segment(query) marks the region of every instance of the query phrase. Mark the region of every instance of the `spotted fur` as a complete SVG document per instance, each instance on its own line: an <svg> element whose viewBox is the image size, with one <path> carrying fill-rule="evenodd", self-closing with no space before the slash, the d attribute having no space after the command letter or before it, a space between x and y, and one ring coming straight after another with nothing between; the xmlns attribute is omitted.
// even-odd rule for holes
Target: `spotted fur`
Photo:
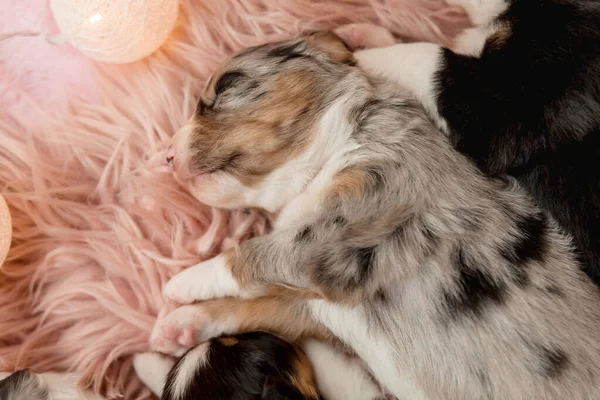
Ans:
<svg viewBox="0 0 600 400"><path fill-rule="evenodd" d="M228 207L257 206L279 213L273 233L248 241L221 256L184 270L166 285L165 295L183 303L232 296L249 299L267 295L285 298L355 351L365 362L378 380L397 398L458 400L467 399L587 399L600 397L600 317L598 289L581 270L570 241L551 216L538 208L518 186L484 176L472 161L455 150L447 136L435 126L419 101L406 91L365 74L352 60L344 46L333 46L331 33L250 49L226 62L218 74L234 71L252 77L254 90L242 84L229 87L227 98L211 97L211 104L228 104L192 121L173 141L177 176L202 176L201 181L187 180L190 189L202 201ZM241 175L248 167L238 163L217 172L209 172L236 149L240 159L261 161L261 178L247 182ZM248 115L278 122L260 134L265 143L242 147L235 144L246 131L253 135L253 124L246 125ZM215 328L228 321L227 329L242 330L255 315L234 312L209 318L205 324ZM299 101L292 109L270 102L271 98L282 99L292 86ZM284 315L259 317L261 329L276 331ZM234 130L222 129L218 121L238 122ZM220 135L218 152L211 144L216 131ZM273 157L262 149L272 144L278 151ZM196 157L208 166L186 162ZM263 90L267 93L255 99L254 92ZM308 105L310 112L295 112Z"/></svg>
<svg viewBox="0 0 600 400"><path fill-rule="evenodd" d="M541 207L549 212L573 238L582 269L600 286L600 181L597 165L600 153L600 3L594 0L447 0L466 9L475 25L457 37L452 50L430 43L395 44L391 46L388 40L380 39L382 28L363 24L343 27L338 30L351 46L360 46L364 41L374 48L356 53L358 64L369 73L385 77L410 90L425 107L441 129L447 133L456 148L475 162L479 168L490 175L509 174L516 178Z"/></svg>

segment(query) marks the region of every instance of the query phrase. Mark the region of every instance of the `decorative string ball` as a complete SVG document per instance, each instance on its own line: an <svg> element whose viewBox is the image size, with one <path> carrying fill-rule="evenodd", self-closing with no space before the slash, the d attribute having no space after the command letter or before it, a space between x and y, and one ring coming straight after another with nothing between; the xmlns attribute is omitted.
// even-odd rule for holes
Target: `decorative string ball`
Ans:
<svg viewBox="0 0 600 400"><path fill-rule="evenodd" d="M50 0L50 9L61 33L58 38L53 38L55 42L67 42L89 57L100 61L114 63L128 63L144 58L158 49L167 38L175 25L178 16L179 4L178 0Z"/></svg>
<svg viewBox="0 0 600 400"><path fill-rule="evenodd" d="M0 195L0 267L1 267L5 259L9 249L11 241L12 231L12 225L11 218L8 207L2 195Z"/></svg>

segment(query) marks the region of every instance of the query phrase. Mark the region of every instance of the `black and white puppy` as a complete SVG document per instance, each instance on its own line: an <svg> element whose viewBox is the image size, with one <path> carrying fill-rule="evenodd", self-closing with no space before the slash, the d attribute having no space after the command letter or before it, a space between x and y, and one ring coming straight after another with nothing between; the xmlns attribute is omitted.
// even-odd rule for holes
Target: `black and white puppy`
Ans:
<svg viewBox="0 0 600 400"><path fill-rule="evenodd" d="M491 174L508 174L517 178L541 207L548 210L574 239L583 269L596 283L600 284L600 156L600 2L595 0L449 0L466 8L476 26L458 37L453 50L427 43L398 44L390 47L368 49L355 54L360 68L396 81L413 92L459 150L470 157L483 170ZM390 42L381 32L381 28L365 25L346 26L336 32L350 45L385 46Z"/></svg>

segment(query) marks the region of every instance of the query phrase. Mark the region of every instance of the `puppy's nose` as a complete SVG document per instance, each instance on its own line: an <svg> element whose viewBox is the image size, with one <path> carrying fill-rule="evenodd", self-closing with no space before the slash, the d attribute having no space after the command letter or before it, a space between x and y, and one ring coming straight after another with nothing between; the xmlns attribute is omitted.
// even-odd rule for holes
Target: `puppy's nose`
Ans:
<svg viewBox="0 0 600 400"><path fill-rule="evenodd" d="M190 174L189 168L190 148L189 150L192 125L187 124L179 130L176 133L170 140L169 147L166 154L166 161L172 168L174 173L181 178L186 177Z"/></svg>
<svg viewBox="0 0 600 400"><path fill-rule="evenodd" d="M174 153L175 153L172 145L171 145L168 150L166 159L168 164L172 166L173 166L174 157Z"/></svg>

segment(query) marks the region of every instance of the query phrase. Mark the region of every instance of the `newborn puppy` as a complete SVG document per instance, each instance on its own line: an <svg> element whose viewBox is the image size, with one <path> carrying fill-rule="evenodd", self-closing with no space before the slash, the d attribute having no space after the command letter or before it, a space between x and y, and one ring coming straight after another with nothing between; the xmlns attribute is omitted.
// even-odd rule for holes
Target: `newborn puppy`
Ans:
<svg viewBox="0 0 600 400"><path fill-rule="evenodd" d="M162 399L194 399L201 398L213 400L280 399L298 400L319 399L311 364L301 348L270 334L261 332L252 332L234 336L224 336L211 340L196 347L188 352L175 363L166 377L164 387L157 386L157 379L150 377L160 366L160 356L156 354L138 355L134 363L138 375L151 387L155 387Z"/></svg>
<svg viewBox="0 0 600 400"><path fill-rule="evenodd" d="M355 400L370 400L380 397L380 391L355 361L336 351L329 345L312 340L305 341L303 347L297 344L291 344L273 335L263 332L251 332L237 335L228 335L210 339L187 352L177 360L155 353L138 354L134 359L134 367L141 380L158 396L164 400L204 399L209 400L245 400L249 399L280 400L317 400L322 398L317 385L322 389L327 399ZM314 370L324 378L315 379Z"/></svg>
<svg viewBox="0 0 600 400"><path fill-rule="evenodd" d="M421 105L404 89L371 77L355 66L353 55L335 34L319 32L302 39L250 48L227 61L210 82L190 123L175 136L169 159L178 177L201 202L220 207L260 207L279 214L271 234L248 240L235 249L182 271L167 283L164 295L180 303L210 300L177 308L157 325L152 343L175 350L189 346L189 331L198 343L219 335L260 330L275 332L287 340L331 335L348 345L368 366L377 380L398 398L459 400L470 399L600 399L600 294L590 279L581 271L568 236L517 187L485 177L472 162L454 149L446 136L435 127Z"/></svg>

